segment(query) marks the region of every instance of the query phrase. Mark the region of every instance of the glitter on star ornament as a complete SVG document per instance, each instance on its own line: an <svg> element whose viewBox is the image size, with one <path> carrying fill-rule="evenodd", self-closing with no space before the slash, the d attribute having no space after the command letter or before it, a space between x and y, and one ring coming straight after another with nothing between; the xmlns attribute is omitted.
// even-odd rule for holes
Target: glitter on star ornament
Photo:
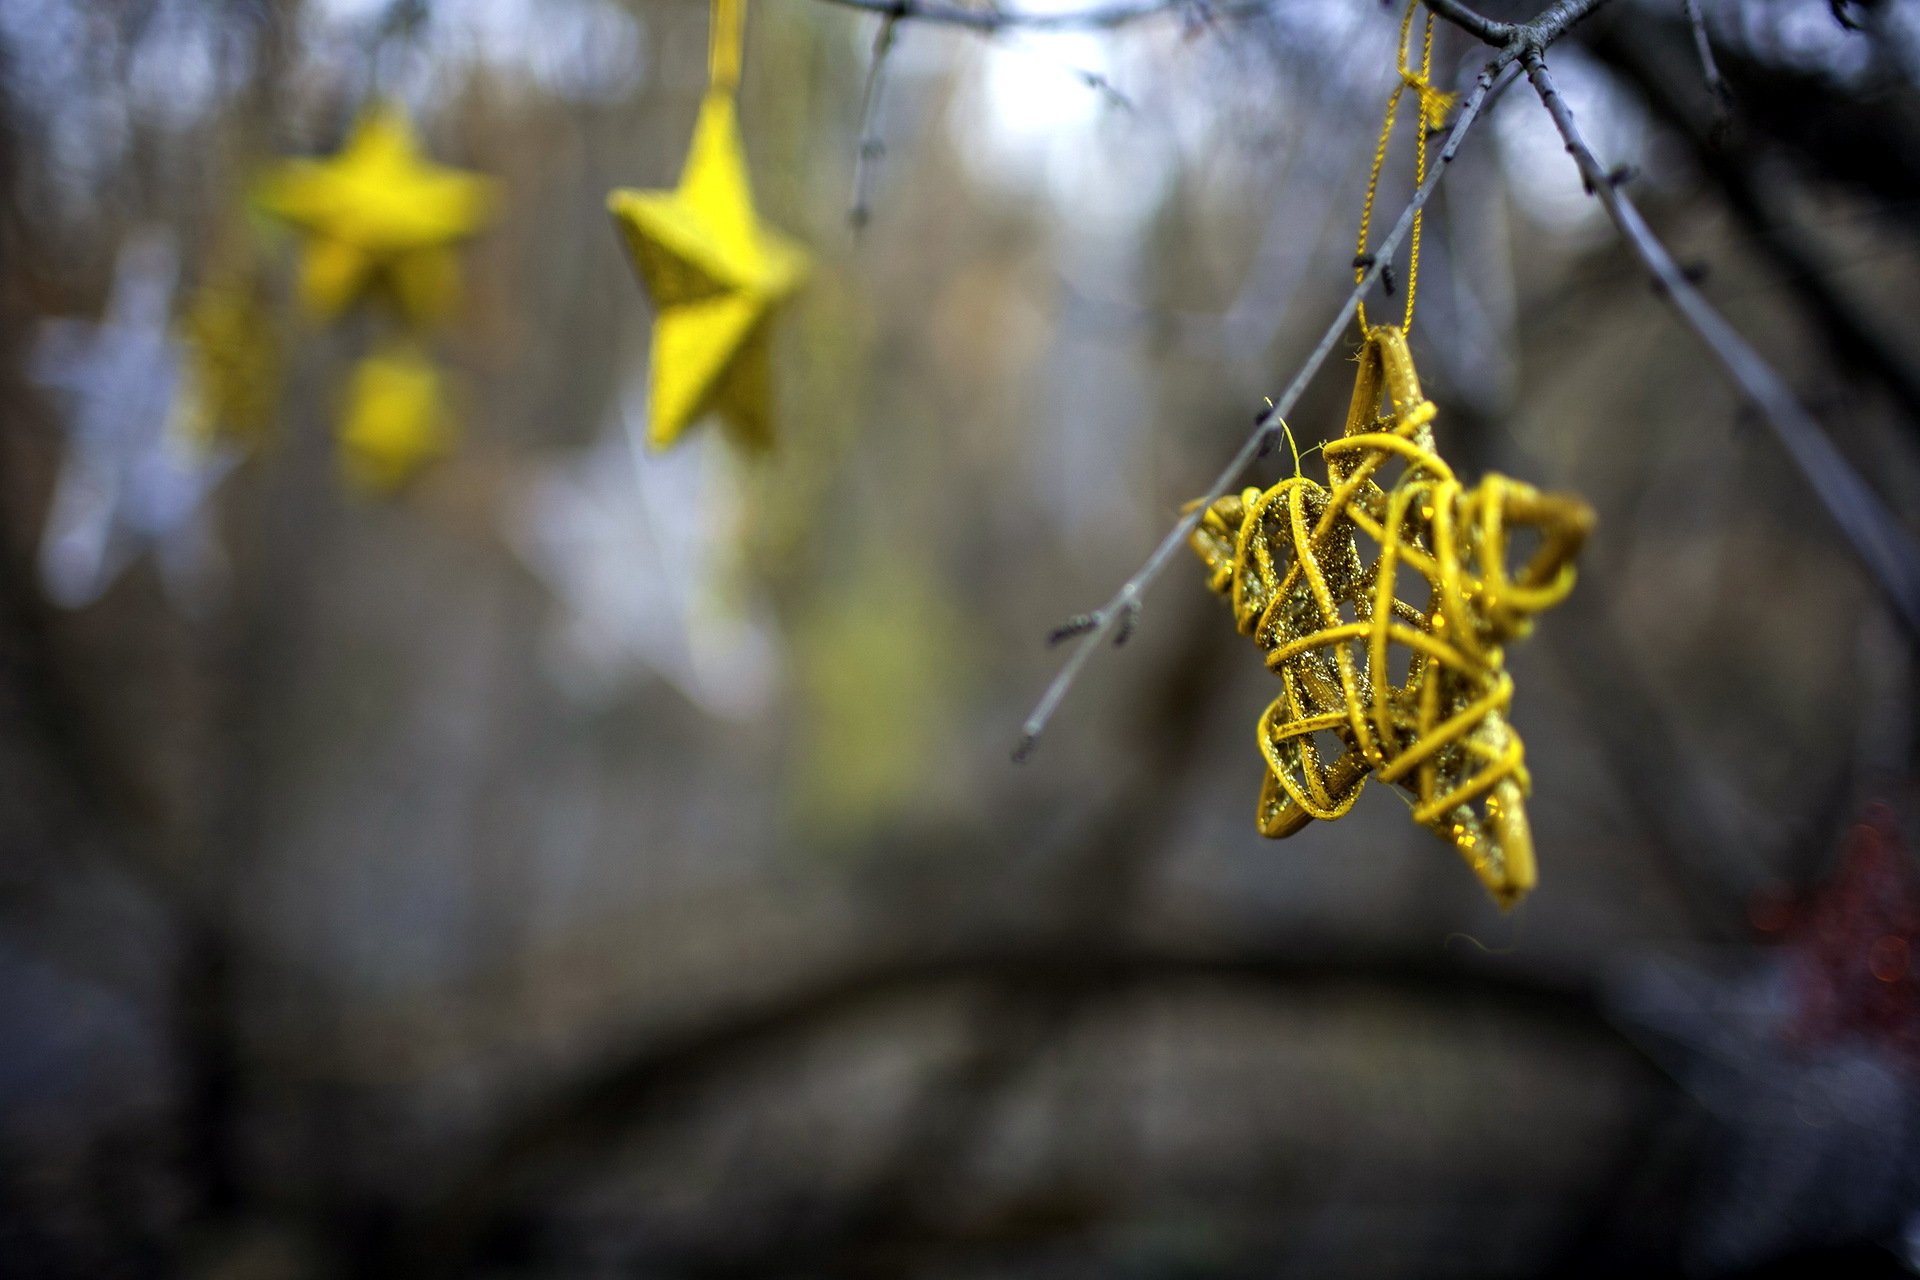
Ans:
<svg viewBox="0 0 1920 1280"><path fill-rule="evenodd" d="M186 427L181 394L183 352L168 328L178 265L173 243L158 231L132 237L121 249L105 314L101 322L49 321L43 327L29 368L34 381L64 400L67 445L40 546L39 570L47 595L61 606L78 608L96 601L139 553L152 549L168 589L183 603L199 600L219 562L204 510L207 498L237 461L232 451L197 442Z"/></svg>
<svg viewBox="0 0 1920 1280"><path fill-rule="evenodd" d="M495 203L494 182L480 175L438 165L423 156L402 108L380 101L365 109L340 153L323 160L284 160L261 183L254 198L262 209L303 232L307 239L300 283L301 300L315 317L330 321L362 298L378 298L411 324L424 325L447 315L458 298L459 282L454 246L483 228Z"/></svg>

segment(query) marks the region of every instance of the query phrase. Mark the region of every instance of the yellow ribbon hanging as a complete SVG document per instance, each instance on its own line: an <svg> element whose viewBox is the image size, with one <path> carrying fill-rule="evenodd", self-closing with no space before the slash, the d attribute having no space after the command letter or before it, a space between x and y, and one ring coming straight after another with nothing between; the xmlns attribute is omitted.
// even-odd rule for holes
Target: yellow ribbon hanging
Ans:
<svg viewBox="0 0 1920 1280"><path fill-rule="evenodd" d="M1426 182L1428 134L1442 127L1454 101L1454 95L1437 89L1430 80L1435 19L1429 11L1424 24L1418 71L1409 65L1409 41L1419 0L1410 0L1402 22L1397 43L1398 82L1389 96L1374 155L1357 238L1354 281L1358 285L1370 263L1368 244L1378 186L1395 126L1398 107L1406 89L1414 89L1419 108L1416 125L1415 190ZM1401 330L1411 333L1420 259L1423 211L1416 211L1411 228L1405 310ZM1371 334L1363 300L1356 304L1357 319L1363 334Z"/></svg>
<svg viewBox="0 0 1920 1280"><path fill-rule="evenodd" d="M711 12L709 62L710 93L733 94L739 83L743 41L744 0L713 0Z"/></svg>

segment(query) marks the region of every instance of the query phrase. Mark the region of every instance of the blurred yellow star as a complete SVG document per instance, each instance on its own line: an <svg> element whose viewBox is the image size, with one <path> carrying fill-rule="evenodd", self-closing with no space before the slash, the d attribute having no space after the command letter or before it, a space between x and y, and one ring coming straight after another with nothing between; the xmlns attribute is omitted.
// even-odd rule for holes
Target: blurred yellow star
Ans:
<svg viewBox="0 0 1920 1280"><path fill-rule="evenodd" d="M271 315L250 281L237 280L205 286L195 299L182 322L186 362L185 427L190 437L205 446L225 438L255 444L267 434L276 413L280 386L280 351Z"/></svg>
<svg viewBox="0 0 1920 1280"><path fill-rule="evenodd" d="M445 315L458 295L458 272L452 246L475 233L488 218L494 199L492 182L480 175L433 164L422 156L403 110L391 104L375 104L362 114L344 148L330 159L284 161L261 183L255 199L264 210L301 230L308 237L301 278L301 298L312 314L330 320L364 295L379 295L415 324Z"/></svg>
<svg viewBox="0 0 1920 1280"><path fill-rule="evenodd" d="M799 286L808 269L808 257L798 245L759 223L754 211L733 99L717 91L705 98L679 186L671 191L615 190L608 204L656 310L650 372L648 443L657 448L672 445L692 423L711 410L719 412L742 444L761 449L772 443L771 386L766 319Z"/></svg>
<svg viewBox="0 0 1920 1280"><path fill-rule="evenodd" d="M397 342L362 360L354 371L346 410L338 431L342 467L349 482L366 493L393 493L425 465L451 451L453 432L443 399L441 376L432 362L413 343Z"/></svg>

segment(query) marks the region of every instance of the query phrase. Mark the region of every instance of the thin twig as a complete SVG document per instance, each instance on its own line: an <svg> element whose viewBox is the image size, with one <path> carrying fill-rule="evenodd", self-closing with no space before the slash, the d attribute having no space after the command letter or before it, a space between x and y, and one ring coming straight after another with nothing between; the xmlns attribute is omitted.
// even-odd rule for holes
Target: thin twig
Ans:
<svg viewBox="0 0 1920 1280"><path fill-rule="evenodd" d="M1573 27L1601 6L1606 0L1557 0L1548 9L1523 27L1512 29L1510 43L1517 42L1518 46L1543 50L1563 36Z"/></svg>
<svg viewBox="0 0 1920 1280"><path fill-rule="evenodd" d="M1529 47L1520 53L1531 82L1554 121L1590 192L1598 196L1620 234L1683 320L1720 361L1744 395L1757 408L1907 629L1920 635L1920 544L1893 516L1796 399L1779 375L1700 294L1593 154L1557 89L1539 48Z"/></svg>
<svg viewBox="0 0 1920 1280"><path fill-rule="evenodd" d="M1083 9L1053 12L1006 11L996 7L972 8L939 0L825 0L829 3L904 20L958 27L988 33L1014 28L1037 30L1109 29L1188 9L1190 0L1118 0L1114 3L1096 4ZM1268 11L1272 0L1243 0L1235 4L1209 9L1209 17L1245 17Z"/></svg>
<svg viewBox="0 0 1920 1280"><path fill-rule="evenodd" d="M1711 136L1716 141L1724 136L1730 125L1732 100L1730 90L1720 71L1713 52L1699 0L1683 0L1683 5L1692 33L1704 81L1713 99L1715 116Z"/></svg>
<svg viewBox="0 0 1920 1280"><path fill-rule="evenodd" d="M824 0L828 3L896 19L957 27L989 34L1009 29L1048 30L1110 29L1169 14L1188 13L1207 23L1251 17L1270 11L1276 0L1237 0L1226 4L1203 0L1116 0L1067 11L1027 11L1003 9L993 3L977 8L942 0ZM1549 46L1575 24L1602 5L1607 0L1557 0L1531 22L1517 25L1488 19L1459 0L1425 0L1433 13L1483 42L1499 48L1508 61L1522 44Z"/></svg>
<svg viewBox="0 0 1920 1280"><path fill-rule="evenodd" d="M1760 251L1775 262L1779 281L1795 296L1838 366L1862 370L1880 382L1913 428L1920 431L1920 371L1895 335L1889 334L1834 277L1836 264L1827 258L1820 239L1785 214L1753 148L1714 144L1718 123L1703 124L1678 86L1684 79L1672 41L1650 39L1651 32L1639 31L1629 40L1614 31L1584 46L1610 68L1623 74L1653 109L1656 118L1672 126L1690 146L1703 173L1719 188L1722 199Z"/></svg>
<svg viewBox="0 0 1920 1280"><path fill-rule="evenodd" d="M864 228L870 218L872 189L879 162L884 153L884 145L878 134L878 119L888 60L894 46L900 14L892 12L883 18L876 34L862 102L860 133L854 173L850 222L856 231Z"/></svg>
<svg viewBox="0 0 1920 1280"><path fill-rule="evenodd" d="M1515 56L1522 47L1545 48L1561 37L1574 25L1604 4L1607 0L1557 0L1528 23L1518 25L1490 20L1459 0L1422 0L1434 14L1485 43L1499 48L1506 54Z"/></svg>
<svg viewBox="0 0 1920 1280"><path fill-rule="evenodd" d="M1094 651L1111 636L1117 644L1130 634L1137 619L1143 594L1199 523L1207 507L1228 490L1239 475L1278 438L1282 422L1347 330L1354 309L1388 262L1440 181L1499 76L1508 71L1518 51L1504 51L1483 69L1460 110L1436 163L1375 252L1373 261L1341 306L1316 347L1276 403L1256 421L1253 430L1203 496L1174 524L1139 570L1125 581L1106 605L1077 621L1078 644L1022 727L1021 738L1013 753L1015 761L1022 761L1032 752L1052 715Z"/></svg>
<svg viewBox="0 0 1920 1280"><path fill-rule="evenodd" d="M1490 20L1457 0L1426 0L1427 8L1438 16L1488 44L1504 46L1512 40L1515 29L1511 24Z"/></svg>

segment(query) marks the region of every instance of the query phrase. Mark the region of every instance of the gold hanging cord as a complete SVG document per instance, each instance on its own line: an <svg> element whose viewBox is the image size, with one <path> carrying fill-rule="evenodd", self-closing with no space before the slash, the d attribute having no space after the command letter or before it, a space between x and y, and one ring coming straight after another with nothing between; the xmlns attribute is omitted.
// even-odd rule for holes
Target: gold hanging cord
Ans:
<svg viewBox="0 0 1920 1280"><path fill-rule="evenodd" d="M1423 27L1418 71L1409 66L1409 42L1418 0L1410 0L1399 32L1397 57L1399 80L1389 97L1376 147L1358 233L1355 263L1355 283L1360 283L1372 261L1367 249L1378 186L1395 125L1398 106L1406 89L1413 88L1419 107L1415 132L1415 189L1425 182L1429 133L1443 127L1455 95L1440 91L1430 82L1435 17L1428 11ZM1411 332L1419 267L1423 211L1416 211L1411 228L1403 330ZM1363 301L1356 304L1357 319L1363 334L1372 334Z"/></svg>
<svg viewBox="0 0 1920 1280"><path fill-rule="evenodd" d="M737 87L740 75L745 0L713 0L711 10L709 63L710 93L732 94Z"/></svg>

